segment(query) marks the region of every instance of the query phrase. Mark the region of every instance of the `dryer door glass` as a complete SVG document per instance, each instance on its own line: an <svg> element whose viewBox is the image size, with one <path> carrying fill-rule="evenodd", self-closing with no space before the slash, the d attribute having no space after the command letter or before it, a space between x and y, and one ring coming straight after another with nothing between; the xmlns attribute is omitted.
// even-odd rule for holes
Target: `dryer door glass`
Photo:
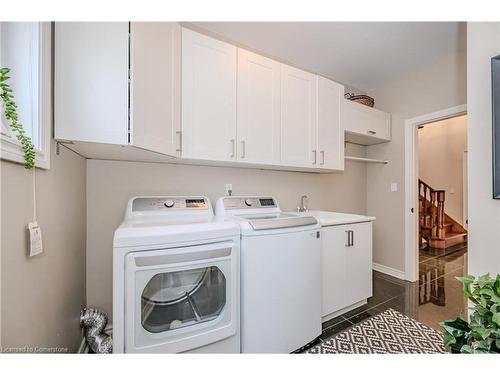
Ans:
<svg viewBox="0 0 500 375"><path fill-rule="evenodd" d="M161 273L154 275L149 281L142 292L141 301L141 322L144 329L152 333L158 333L205 322L216 318L222 311L226 303L226 279L219 268L212 266L208 267L181 271Z"/></svg>

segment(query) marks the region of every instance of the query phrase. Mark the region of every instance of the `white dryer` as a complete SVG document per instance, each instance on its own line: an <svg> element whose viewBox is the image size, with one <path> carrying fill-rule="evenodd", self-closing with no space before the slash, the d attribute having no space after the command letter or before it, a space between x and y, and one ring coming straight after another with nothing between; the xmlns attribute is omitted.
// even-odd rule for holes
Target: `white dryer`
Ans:
<svg viewBox="0 0 500 375"><path fill-rule="evenodd" d="M240 353L239 316L239 270L240 238L238 225L214 217L209 200L205 197L133 197L128 203L124 221L115 232L113 256L113 349L115 353L154 353L209 352Z"/></svg>
<svg viewBox="0 0 500 375"><path fill-rule="evenodd" d="M321 334L321 271L320 256L321 252L320 227L315 217L281 212L276 200L271 197L223 197L216 202L216 216L222 216L237 222L241 229L241 348L243 353L290 353L309 343Z"/></svg>

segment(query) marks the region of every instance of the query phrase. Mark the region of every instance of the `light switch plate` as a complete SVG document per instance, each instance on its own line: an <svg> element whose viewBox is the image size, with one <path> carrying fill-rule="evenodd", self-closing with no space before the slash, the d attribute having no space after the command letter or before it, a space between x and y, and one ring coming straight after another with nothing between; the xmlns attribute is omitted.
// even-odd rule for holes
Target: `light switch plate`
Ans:
<svg viewBox="0 0 500 375"><path fill-rule="evenodd" d="M233 188L231 183L227 183L225 186L225 195L227 196L231 196L232 194L232 192Z"/></svg>
<svg viewBox="0 0 500 375"><path fill-rule="evenodd" d="M42 234L41 229L37 223L36 220L35 222L31 222L28 224L28 228L30 236L30 257L32 257L39 254L43 252L42 239Z"/></svg>
<svg viewBox="0 0 500 375"><path fill-rule="evenodd" d="M398 184L393 182L390 186L391 192L395 192L398 191Z"/></svg>

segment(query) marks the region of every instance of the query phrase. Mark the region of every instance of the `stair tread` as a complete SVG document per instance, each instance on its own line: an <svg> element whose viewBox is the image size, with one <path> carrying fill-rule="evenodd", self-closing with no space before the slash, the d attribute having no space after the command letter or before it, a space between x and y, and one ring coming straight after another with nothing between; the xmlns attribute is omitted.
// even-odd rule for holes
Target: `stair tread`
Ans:
<svg viewBox="0 0 500 375"><path fill-rule="evenodd" d="M433 237L431 238L434 240L447 240L456 238L463 237L467 236L467 233L449 232L445 234L445 238Z"/></svg>

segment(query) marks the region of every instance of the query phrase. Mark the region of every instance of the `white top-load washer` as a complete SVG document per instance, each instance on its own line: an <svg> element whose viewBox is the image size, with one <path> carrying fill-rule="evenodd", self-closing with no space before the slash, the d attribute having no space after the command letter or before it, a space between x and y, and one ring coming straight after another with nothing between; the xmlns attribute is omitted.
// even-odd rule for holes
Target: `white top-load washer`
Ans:
<svg viewBox="0 0 500 375"><path fill-rule="evenodd" d="M281 212L277 202L273 197L237 197L232 196L220 198L216 204L216 216L222 216L237 222L241 229L241 349L243 353L290 353L309 343L321 334L321 272L320 255L321 251L320 226L314 217Z"/></svg>
<svg viewBox="0 0 500 375"><path fill-rule="evenodd" d="M124 221L115 232L113 256L113 352L164 353L191 352L213 352L240 353L239 320L239 274L240 232L238 224L215 218L208 198L202 196L190 197L135 197L129 200Z"/></svg>

